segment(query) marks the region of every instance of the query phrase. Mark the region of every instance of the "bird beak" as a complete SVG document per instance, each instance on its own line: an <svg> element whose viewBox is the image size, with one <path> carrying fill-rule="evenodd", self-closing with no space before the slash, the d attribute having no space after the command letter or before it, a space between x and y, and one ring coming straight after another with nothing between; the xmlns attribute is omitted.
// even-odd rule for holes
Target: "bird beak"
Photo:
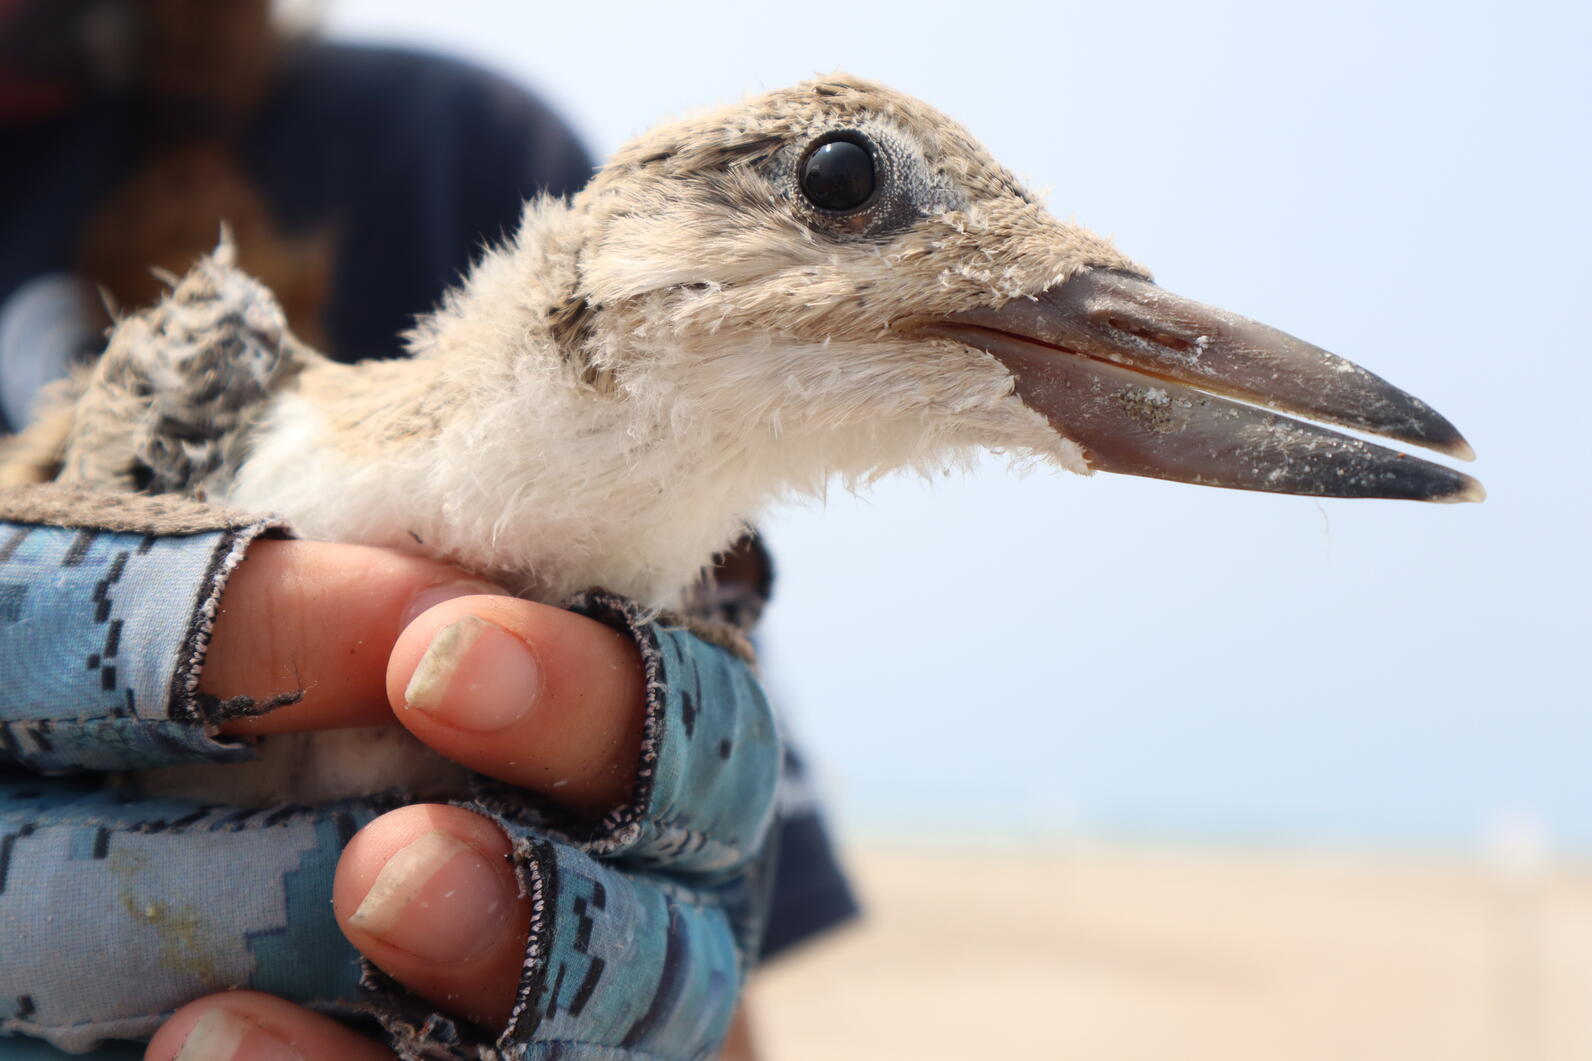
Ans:
<svg viewBox="0 0 1592 1061"><path fill-rule="evenodd" d="M1230 488L1333 497L1394 498L1450 502L1483 500L1481 483L1459 472L1268 410L1280 410L1433 449L1468 461L1474 452L1449 422L1419 400L1347 360L1257 322L1168 293L1147 280L1111 270L1092 269L1040 294L934 321L901 321L896 327L913 334L952 339L992 354L1013 374L1017 395L1081 448L1093 469Z"/></svg>

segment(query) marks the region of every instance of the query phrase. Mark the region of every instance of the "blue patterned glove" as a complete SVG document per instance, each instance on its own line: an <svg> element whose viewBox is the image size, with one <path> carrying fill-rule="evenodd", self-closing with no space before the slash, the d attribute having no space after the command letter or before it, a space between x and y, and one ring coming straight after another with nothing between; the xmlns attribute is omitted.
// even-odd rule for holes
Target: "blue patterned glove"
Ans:
<svg viewBox="0 0 1592 1061"><path fill-rule="evenodd" d="M532 932L509 1028L492 1043L477 1028L448 1019L362 961L331 918L330 885L341 848L357 828L405 800L401 792L312 808L289 805L243 809L129 795L93 774L42 778L38 772L123 769L251 758L248 745L214 738L217 723L276 704L206 699L195 692L208 630L227 575L256 535L282 532L274 522L168 499L107 498L36 487L30 495L1 494L0 589L0 1034L36 1036L77 1052L114 1038L146 1038L176 1007L212 991L249 986L341 1016L375 1018L402 1056L688 1060L711 1057L725 1033L761 930L774 854L768 841L780 746L769 707L743 659L614 598L594 593L576 607L632 636L646 665L648 698L642 761L629 803L592 825L515 788L481 777L468 807L498 820L514 843L514 869L533 902Z"/></svg>

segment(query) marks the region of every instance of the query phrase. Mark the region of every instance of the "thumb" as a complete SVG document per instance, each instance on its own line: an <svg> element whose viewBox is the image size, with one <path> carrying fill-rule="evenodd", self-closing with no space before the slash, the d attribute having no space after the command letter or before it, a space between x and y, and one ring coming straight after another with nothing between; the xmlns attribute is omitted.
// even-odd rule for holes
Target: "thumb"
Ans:
<svg viewBox="0 0 1592 1061"><path fill-rule="evenodd" d="M459 595L502 594L503 590L443 563L367 546L305 541L263 541L254 543L225 588L201 675L199 691L224 700L241 695L259 699L302 691L301 700L261 716L231 720L220 728L225 734L255 734L389 723L393 721L384 686L389 653L408 620L435 604Z"/></svg>

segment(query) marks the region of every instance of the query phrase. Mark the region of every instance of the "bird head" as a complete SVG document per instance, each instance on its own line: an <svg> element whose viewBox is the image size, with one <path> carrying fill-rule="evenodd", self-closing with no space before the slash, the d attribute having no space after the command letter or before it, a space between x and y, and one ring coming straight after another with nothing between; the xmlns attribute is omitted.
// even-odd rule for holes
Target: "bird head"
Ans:
<svg viewBox="0 0 1592 1061"><path fill-rule="evenodd" d="M1102 470L1236 488L1328 496L1480 500L1481 485L1459 472L1284 415L1292 413L1468 458L1471 450L1451 425L1427 405L1353 364L1274 329L1169 293L1104 238L1055 217L959 125L913 98L843 74L817 80L655 130L623 148L572 205L582 232L569 257L567 292L549 315L557 346L593 392L665 412L673 431L712 431L723 450L753 447L801 455L816 476L836 471L860 477L981 447L1047 458L1078 471Z"/></svg>

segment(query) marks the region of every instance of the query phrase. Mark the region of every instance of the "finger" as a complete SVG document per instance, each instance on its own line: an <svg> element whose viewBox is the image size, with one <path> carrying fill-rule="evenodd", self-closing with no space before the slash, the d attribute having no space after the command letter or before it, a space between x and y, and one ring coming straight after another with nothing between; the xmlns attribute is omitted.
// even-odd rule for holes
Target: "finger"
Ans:
<svg viewBox="0 0 1592 1061"><path fill-rule="evenodd" d="M388 656L405 622L431 605L452 596L502 591L451 566L372 547L308 541L257 541L227 582L201 676L199 690L222 699L245 695L257 699L304 690L300 701L258 717L234 720L221 727L223 733L248 734L391 723L391 712L383 689Z"/></svg>
<svg viewBox="0 0 1592 1061"><path fill-rule="evenodd" d="M249 991L234 991L200 999L177 1010L153 1036L144 1054L146 1061L392 1061L393 1053L333 1020L272 996Z"/></svg>
<svg viewBox="0 0 1592 1061"><path fill-rule="evenodd" d="M531 915L530 899L522 894L507 862L511 843L495 824L467 810L441 805L414 805L391 812L366 825L345 847L334 881L334 912L344 934L369 959L405 986L446 1010L499 1030L507 1021L523 965Z"/></svg>
<svg viewBox="0 0 1592 1061"><path fill-rule="evenodd" d="M749 1005L743 1000L732 1021L726 1038L720 1049L717 1061L756 1061L760 1056L752 1024Z"/></svg>
<svg viewBox="0 0 1592 1061"><path fill-rule="evenodd" d="M426 744L449 759L510 783L535 789L576 809L599 812L628 799L635 775L643 729L645 684L639 653L630 639L593 620L559 609L507 597L472 597L450 600L427 611L404 631L393 651L387 677L387 691L398 719Z"/></svg>

